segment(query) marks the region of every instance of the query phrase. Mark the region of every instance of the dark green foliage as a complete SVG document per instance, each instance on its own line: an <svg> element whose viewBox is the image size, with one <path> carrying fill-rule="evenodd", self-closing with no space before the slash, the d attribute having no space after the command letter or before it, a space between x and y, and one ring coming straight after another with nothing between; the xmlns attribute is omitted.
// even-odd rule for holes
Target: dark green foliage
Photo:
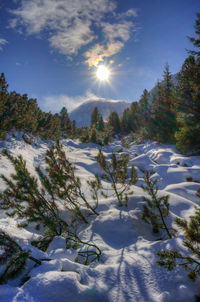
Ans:
<svg viewBox="0 0 200 302"><path fill-rule="evenodd" d="M99 131L104 131L104 123L103 118L101 114L98 114L98 117L96 129Z"/></svg>
<svg viewBox="0 0 200 302"><path fill-rule="evenodd" d="M152 102L151 126L154 133L155 139L159 141L164 143L168 142L173 143L174 141L174 133L176 129L176 113L174 109L174 103L173 99L174 99L173 95L174 87L171 74L169 71L169 66L167 63L164 70L163 79L161 83L159 82L154 90Z"/></svg>
<svg viewBox="0 0 200 302"><path fill-rule="evenodd" d="M95 175L95 179L91 180L88 180L87 183L89 186L89 187L93 200L95 200L96 204L95 209L98 207L99 201L98 192L103 189L101 181L98 175Z"/></svg>
<svg viewBox="0 0 200 302"><path fill-rule="evenodd" d="M72 124L69 118L67 110L64 106L59 113L60 121L60 125L61 135L64 137L68 137L72 130Z"/></svg>
<svg viewBox="0 0 200 302"><path fill-rule="evenodd" d="M130 108L125 109L125 110L121 119L121 131L126 134L130 133L130 132L134 133L134 135L140 131L141 127L145 128L144 127L144 117L140 107L144 103L134 102L133 102L130 107ZM148 114L146 111L145 115L147 116ZM147 109L143 108L144 111Z"/></svg>
<svg viewBox="0 0 200 302"><path fill-rule="evenodd" d="M56 140L60 138L61 136L61 121L58 114L53 115L50 113L47 113L43 114L42 118L39 122L38 133L43 139L49 139Z"/></svg>
<svg viewBox="0 0 200 302"><path fill-rule="evenodd" d="M97 161L104 172L101 176L102 179L111 182L111 186L113 191L114 189L114 194L117 198L119 205L119 206L123 206L123 204L128 205L128 202L129 196L133 194L129 187L137 182L137 176L136 171L134 166L131 167L130 176L128 172L129 155L127 154L118 154L112 153L112 155L110 161L106 160L105 156L101 150L99 150L99 152L96 158Z"/></svg>
<svg viewBox="0 0 200 302"><path fill-rule="evenodd" d="M91 115L91 126L95 126L96 127L97 126L99 111L98 113L98 109L99 108L95 107L92 112Z"/></svg>
<svg viewBox="0 0 200 302"><path fill-rule="evenodd" d="M15 169L16 174L11 174L11 178L9 179L2 175L1 176L7 185L7 189L0 195L0 205L1 209L6 210L8 215L12 216L16 215L23 220L21 227L25 227L27 224L32 222L37 223L37 227L41 224L45 227L45 231L39 240L31 242L33 245L45 251L55 236L63 236L68 242L68 246L70 241L81 247L78 253L79 257L84 258L84 263L88 263L89 260L93 261L100 258L101 253L100 249L95 244L84 242L77 236L73 229L74 220L78 225L79 219L87 224L87 220L80 207L84 207L94 214L98 215L95 209L92 208L86 199L81 189L80 179L75 174L75 168L67 159L60 143L57 141L56 145L52 145L47 151L45 159L47 166L45 175L38 166L36 170L41 180L42 188L39 189L36 178L31 176L26 167L26 163L20 155L16 159L5 150L3 151L3 155L7 156L12 163ZM70 225L61 218L59 206L54 200L59 199L60 207L64 207L73 214ZM95 183L92 189L98 190L99 183ZM97 200L95 199L97 208Z"/></svg>
<svg viewBox="0 0 200 302"><path fill-rule="evenodd" d="M3 270L0 275L0 284L6 284L9 279L13 279L19 276L25 268L27 263L28 258L29 259L35 262L36 265L40 265L41 261L36 259L30 255L32 253L29 251L24 251L17 242L16 242L7 234L1 230L0 233L0 266L3 266Z"/></svg>
<svg viewBox="0 0 200 302"><path fill-rule="evenodd" d="M94 128L92 128L91 133L90 140L92 143L96 143L97 141L97 136L96 129Z"/></svg>
<svg viewBox="0 0 200 302"><path fill-rule="evenodd" d="M2 72L0 79L0 138L4 138L7 131L11 129L20 130L31 133L35 135L38 135L42 138L55 140L61 137L59 136L73 135L75 131L75 123L70 122L66 108L63 107L59 115L57 114L45 113L41 111L37 104L37 100L28 98L27 94L20 95L14 91L7 93L8 84L6 82L4 74Z"/></svg>
<svg viewBox="0 0 200 302"><path fill-rule="evenodd" d="M86 199L81 189L81 183L79 178L75 174L75 167L70 163L66 157L65 153L62 148L62 145L57 140L57 143L49 148L46 153L45 161L47 165L46 171L48 174L46 177L39 168L37 168L42 184L47 191L49 193L53 200L57 197L62 200L65 207L69 210L74 211L75 215L78 215L83 221L87 223L86 217L82 214L80 207L83 206L92 211L92 213L98 215L98 214L90 205Z"/></svg>
<svg viewBox="0 0 200 302"><path fill-rule="evenodd" d="M4 138L6 131L5 124L4 126L5 112L5 105L7 100L8 94L7 90L8 86L7 82L6 82L4 73L1 73L0 80L0 138Z"/></svg>
<svg viewBox="0 0 200 302"><path fill-rule="evenodd" d="M55 235L61 235L63 231L67 228L67 224L59 218L59 210L53 198L50 201L43 191L39 189L37 180L35 177L31 176L26 167L26 163L20 154L16 159L4 149L2 153L4 155L10 160L14 167L16 173L11 175L10 179L1 174L1 177L7 185L7 189L5 189L3 193L0 194L0 208L4 210L8 210L8 216L17 216L22 219L25 219L28 223L33 222L37 223L41 223L49 229Z"/></svg>
<svg viewBox="0 0 200 302"><path fill-rule="evenodd" d="M189 221L184 219L176 218L175 222L179 228L183 230L186 239L182 242L192 256L189 255L187 256L182 253L178 251L167 251L163 250L156 252L160 259L157 263L162 266L169 270L173 269L177 266L181 266L188 271L188 277L192 280L196 280L196 278L200 276L200 208L196 208L195 215L190 217Z"/></svg>
<svg viewBox="0 0 200 302"><path fill-rule="evenodd" d="M156 184L158 180L156 179L152 181L150 178L150 173L146 170L144 181L145 179L146 186L141 186L144 191L147 192L150 197L150 198L143 197L144 202L145 200L145 204L143 207L143 211L141 217L145 222L151 224L153 228L153 232L158 234L160 230L165 230L169 238L173 238L172 237L173 230L170 230L167 226L165 220L169 213L169 205L168 201L169 195L158 197L158 188Z"/></svg>
<svg viewBox="0 0 200 302"><path fill-rule="evenodd" d="M108 125L113 129L113 133L116 134L118 134L120 131L121 130L119 117L117 113L118 112L111 112L108 118Z"/></svg>
<svg viewBox="0 0 200 302"><path fill-rule="evenodd" d="M197 13L197 18L195 22L195 32L197 36L197 38L191 37L189 38L191 42L192 42L195 47L199 48L199 50L197 51L190 51L188 52L192 55L198 55L196 56L200 57L200 13Z"/></svg>
<svg viewBox="0 0 200 302"><path fill-rule="evenodd" d="M176 95L176 106L178 113L178 124L179 128L175 135L177 141L176 146L180 151L185 152L196 149L199 150L200 148L200 135L199 137L200 129L200 125L199 121L200 117L200 58L196 59L191 56L186 59L178 76L178 83Z"/></svg>
<svg viewBox="0 0 200 302"><path fill-rule="evenodd" d="M75 249L79 249L77 259L76 257L76 261L85 264L83 265L87 265L97 260L98 261L100 261L101 254L102 254L100 249L94 244L83 241L79 238L76 234L68 232L68 235L66 239L66 248L70 248L71 247Z"/></svg>

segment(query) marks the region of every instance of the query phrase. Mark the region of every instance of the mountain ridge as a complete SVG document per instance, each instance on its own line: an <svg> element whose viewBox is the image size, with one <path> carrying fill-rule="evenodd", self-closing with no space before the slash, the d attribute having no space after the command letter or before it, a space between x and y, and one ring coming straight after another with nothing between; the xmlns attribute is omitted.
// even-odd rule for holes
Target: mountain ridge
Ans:
<svg viewBox="0 0 200 302"><path fill-rule="evenodd" d="M92 100L88 100L77 107L72 111L69 114L70 121L71 120L75 120L76 122L77 127L88 126L90 125L90 120L91 114L94 108L97 107L100 114L102 114L104 120L108 120L107 119L111 112L116 111L120 117L123 113L126 108L128 108L131 104L131 103L119 100L105 99L100 98L98 99Z"/></svg>

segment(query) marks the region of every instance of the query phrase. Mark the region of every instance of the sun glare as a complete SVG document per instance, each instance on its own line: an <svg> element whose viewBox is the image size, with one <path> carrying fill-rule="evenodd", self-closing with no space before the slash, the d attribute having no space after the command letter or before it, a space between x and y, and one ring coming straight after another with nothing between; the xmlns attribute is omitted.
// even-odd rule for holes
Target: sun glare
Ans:
<svg viewBox="0 0 200 302"><path fill-rule="evenodd" d="M108 80L110 73L110 72L106 66L102 65L99 65L101 66L98 66L96 76L97 74L97 78L102 81Z"/></svg>

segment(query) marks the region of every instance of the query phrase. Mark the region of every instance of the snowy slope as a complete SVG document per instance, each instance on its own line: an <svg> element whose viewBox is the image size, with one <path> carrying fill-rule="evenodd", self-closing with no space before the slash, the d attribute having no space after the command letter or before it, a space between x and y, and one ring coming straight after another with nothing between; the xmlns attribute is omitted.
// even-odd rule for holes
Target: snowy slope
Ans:
<svg viewBox="0 0 200 302"><path fill-rule="evenodd" d="M87 240L98 245L102 251L102 262L86 266L74 262L76 251L64 249L64 240L60 237L55 238L45 254L29 244L30 240L37 237L38 233L33 229L18 229L14 218L9 218L1 211L0 216L0 228L5 230L25 248L32 250L35 257L50 257L51 261L31 270L31 277L23 286L19 287L19 279L12 281L7 285L0 286L0 302L7 302L117 302L194 302L200 284L198 280L194 283L188 281L185 271L179 268L172 272L168 272L156 264L156 251L162 248L171 249L178 248L184 250L182 243L183 238L180 233L178 237L168 240L160 241L152 234L150 226L146 224L140 219L143 191L139 186L144 182L142 178L144 170L150 170L152 178L158 177L162 195L168 193L171 212L168 222L170 224L175 216L187 217L194 213L194 206L199 202L195 194L200 185L200 157L185 157L178 153L173 146L161 145L150 141L145 144L137 145L132 144L130 148L123 150L131 155L131 161L137 168L139 180L133 188L134 193L129 202L128 208L119 208L115 198L105 199L101 197L98 211L100 216L91 218L91 224L83 226L80 236L83 240ZM94 159L99 147L94 144L82 144L77 141L62 140L67 157L77 166L77 172L83 183L95 173L101 172ZM5 142L0 141L0 147L5 147L15 155L20 154L27 160L27 165L31 173L34 173L34 166L43 165L44 156L49 143L38 140L34 146L27 145L20 139L11 138ZM0 157L0 173L8 175L13 171L10 164L5 158ZM116 151L121 148L121 143L116 141L107 147L103 147L103 150L108 157L112 149ZM6 188L0 179L0 190ZM186 177L193 177L191 182L186 181ZM88 196L87 186L85 185L85 196Z"/></svg>
<svg viewBox="0 0 200 302"><path fill-rule="evenodd" d="M126 108L130 107L130 103L125 102L121 101L117 101L104 99L98 99L100 100L96 100L88 101L82 104L71 112L69 116L71 120L75 120L78 127L86 126L90 125L90 120L92 111L96 106L98 109L100 114L102 114L104 120L106 120L111 112L116 111L120 117L121 115L122 117L123 112Z"/></svg>

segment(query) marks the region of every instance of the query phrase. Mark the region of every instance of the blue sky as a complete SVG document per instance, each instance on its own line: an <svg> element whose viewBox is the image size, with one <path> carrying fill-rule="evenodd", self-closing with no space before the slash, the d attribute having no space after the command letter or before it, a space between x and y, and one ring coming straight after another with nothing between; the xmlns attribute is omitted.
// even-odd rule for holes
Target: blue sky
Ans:
<svg viewBox="0 0 200 302"><path fill-rule="evenodd" d="M0 0L0 72L4 72L9 85L9 89L22 93L26 93L31 97L37 98L40 108L45 111L58 112L65 105L69 111L82 102L89 99L104 98L132 101L137 101L145 88L149 90L154 86L157 80L162 78L163 69L166 62L169 63L171 72L175 73L179 71L184 60L188 56L186 48L191 50L192 46L186 36L194 36L194 24L196 17L196 13L200 11L200 0L117 0L8 0ZM96 71L99 64L105 64L110 70L111 74L108 82L100 82L96 77Z"/></svg>

